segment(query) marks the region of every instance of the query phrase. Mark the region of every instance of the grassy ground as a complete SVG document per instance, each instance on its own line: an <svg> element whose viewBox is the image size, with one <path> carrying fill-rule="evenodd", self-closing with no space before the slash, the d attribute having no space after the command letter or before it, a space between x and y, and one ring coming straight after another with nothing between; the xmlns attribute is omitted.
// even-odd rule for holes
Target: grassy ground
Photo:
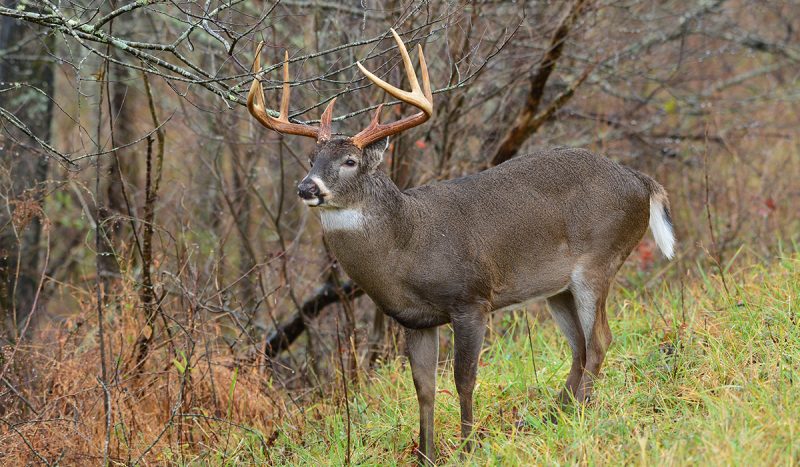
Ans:
<svg viewBox="0 0 800 467"><path fill-rule="evenodd" d="M476 421L483 440L475 451L460 458L458 402L452 379L452 355L440 366L436 411L437 463L455 465L606 464L696 465L800 465L800 254L774 260L769 266L753 266L725 276L725 287L718 275L707 274L699 267L685 277L686 287L636 284L614 292L609 303L615 340L609 351L602 378L589 405L558 412L558 424L542 422L564 380L569 367L567 344L550 321L533 322L531 352L523 312L507 314L490 334L481 359L476 396ZM417 433L417 406L409 368L402 358L382 366L370 380L350 392L351 460L356 465L392 465L412 463ZM273 464L336 465L344 464L347 440L343 402L330 399L308 406L299 421L287 421L269 451L243 438L224 458L230 460L266 461ZM529 426L518 431L514 424L522 418Z"/></svg>

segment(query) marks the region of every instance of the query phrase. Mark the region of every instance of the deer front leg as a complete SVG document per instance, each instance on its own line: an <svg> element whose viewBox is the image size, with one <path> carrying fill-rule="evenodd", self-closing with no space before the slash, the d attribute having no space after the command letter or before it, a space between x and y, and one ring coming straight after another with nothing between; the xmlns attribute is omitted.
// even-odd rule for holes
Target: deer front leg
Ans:
<svg viewBox="0 0 800 467"><path fill-rule="evenodd" d="M435 460L434 427L434 403L436 387L436 372L438 363L439 341L437 327L420 330L406 329L406 347L418 400L419 407L420 435L418 451L420 465L433 464Z"/></svg>
<svg viewBox="0 0 800 467"><path fill-rule="evenodd" d="M466 443L464 448L469 452L472 448L472 442L469 438L473 427L473 393L476 381L479 356L484 337L486 326L486 319L482 312L458 317L453 319L454 340L454 374L456 388L459 396L461 413L461 426L462 436Z"/></svg>

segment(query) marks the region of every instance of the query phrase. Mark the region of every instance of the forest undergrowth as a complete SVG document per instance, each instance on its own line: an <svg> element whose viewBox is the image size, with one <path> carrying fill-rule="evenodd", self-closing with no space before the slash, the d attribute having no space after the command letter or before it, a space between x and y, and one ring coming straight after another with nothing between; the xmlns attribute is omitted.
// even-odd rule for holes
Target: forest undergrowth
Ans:
<svg viewBox="0 0 800 467"><path fill-rule="evenodd" d="M711 271L699 265L685 274L683 285L664 283L655 278L635 274L627 287L617 287L610 299L611 325L615 337L592 402L585 406L558 410L553 402L569 370L568 345L550 320L526 320L523 310L496 319L481 356L476 401L478 448L465 454L459 440L459 404L452 377L452 352L442 355L438 377L436 419L438 463L456 465L633 465L796 465L800 460L800 382L800 254L784 253L768 263L754 261L733 271ZM219 445L184 461L188 464L202 461L310 465L343 465L348 457L347 411L350 417L349 458L354 465L404 465L413 461L417 428L417 406L410 370L403 357L385 363L356 388L350 388L348 408L338 391L336 397L321 398L279 424L272 449L264 450L253 437L240 437L222 450ZM547 422L549 413L556 413L556 423ZM529 341L526 323L532 327Z"/></svg>

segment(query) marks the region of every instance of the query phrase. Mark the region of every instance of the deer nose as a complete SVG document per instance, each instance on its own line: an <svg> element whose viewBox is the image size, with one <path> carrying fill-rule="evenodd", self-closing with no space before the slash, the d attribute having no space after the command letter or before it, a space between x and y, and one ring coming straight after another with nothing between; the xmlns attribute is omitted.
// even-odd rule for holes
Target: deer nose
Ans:
<svg viewBox="0 0 800 467"><path fill-rule="evenodd" d="M303 180L298 186L298 194L301 198L306 199L311 199L316 197L320 194L320 190L318 186L314 181L310 180Z"/></svg>

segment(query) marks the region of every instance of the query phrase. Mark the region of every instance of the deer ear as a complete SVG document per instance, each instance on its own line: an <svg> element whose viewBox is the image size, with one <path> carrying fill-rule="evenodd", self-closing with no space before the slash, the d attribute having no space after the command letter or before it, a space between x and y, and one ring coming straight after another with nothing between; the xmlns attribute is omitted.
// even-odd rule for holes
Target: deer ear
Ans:
<svg viewBox="0 0 800 467"><path fill-rule="evenodd" d="M365 147L363 151L364 163L371 173L376 170L382 161L384 153L388 147L389 143L388 136L375 142Z"/></svg>

